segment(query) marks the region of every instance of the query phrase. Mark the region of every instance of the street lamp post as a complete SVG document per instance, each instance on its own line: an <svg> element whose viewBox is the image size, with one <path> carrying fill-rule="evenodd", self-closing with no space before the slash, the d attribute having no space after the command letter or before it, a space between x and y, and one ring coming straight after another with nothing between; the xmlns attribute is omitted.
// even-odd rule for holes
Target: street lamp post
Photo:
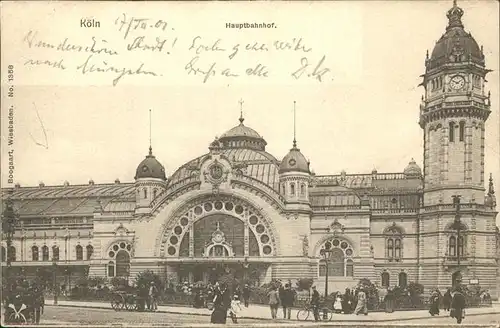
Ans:
<svg viewBox="0 0 500 328"><path fill-rule="evenodd" d="M463 247L463 242L461 247L461 224L460 205L460 201L461 195L453 195L452 197L456 212L455 213L454 227L457 232L457 239L456 246L457 260L458 274L457 278L461 280L461 256L460 252ZM459 282L459 280L455 279L455 283Z"/></svg>
<svg viewBox="0 0 500 328"><path fill-rule="evenodd" d="M323 257L325 262L325 290L324 294L325 300L325 302L328 296L328 278L329 270L328 265L329 261L328 260L330 256L330 255L333 251L332 249L328 248L324 248L320 250L320 253ZM324 319L327 319L328 315L326 311L323 312Z"/></svg>
<svg viewBox="0 0 500 328"><path fill-rule="evenodd" d="M58 295L57 276L57 261L56 257L53 256L52 258L53 272L53 283L54 295L53 304L56 305L58 304Z"/></svg>
<svg viewBox="0 0 500 328"><path fill-rule="evenodd" d="M12 243L17 223L17 216L14 210L13 205L12 199L11 199L13 190L8 190L9 195L5 202L5 206L4 210L2 214L2 229L5 235L7 247L6 252L7 257L6 260L6 276L9 288L13 287L10 284L12 260L13 254L12 247Z"/></svg>

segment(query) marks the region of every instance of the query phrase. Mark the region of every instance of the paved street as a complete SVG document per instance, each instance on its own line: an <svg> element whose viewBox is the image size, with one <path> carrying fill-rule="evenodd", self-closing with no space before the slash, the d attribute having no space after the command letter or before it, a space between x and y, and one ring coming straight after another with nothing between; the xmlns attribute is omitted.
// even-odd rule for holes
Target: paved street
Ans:
<svg viewBox="0 0 500 328"><path fill-rule="evenodd" d="M209 316L204 315L159 313L115 311L107 309L67 307L63 306L46 306L44 315L41 323L45 325L121 325L147 325L170 326L210 326L209 321ZM329 325L334 326L359 327L363 326L380 327L387 327L401 325L412 325L416 324L437 326L452 325L456 322L443 313L440 317L408 320L403 319L399 322L392 322L380 323L366 322L364 316L359 318L365 320L346 322L339 322L319 323L320 327ZM277 320L278 321L251 319L240 319L241 326L257 326L271 325L277 327L305 327L318 326L318 324L311 322L305 322ZM461 327L473 324L481 324L485 325L498 324L500 321L500 313L496 314L467 316ZM390 315L397 318L397 312ZM228 318L228 325L234 325ZM399 314L404 317L403 313Z"/></svg>

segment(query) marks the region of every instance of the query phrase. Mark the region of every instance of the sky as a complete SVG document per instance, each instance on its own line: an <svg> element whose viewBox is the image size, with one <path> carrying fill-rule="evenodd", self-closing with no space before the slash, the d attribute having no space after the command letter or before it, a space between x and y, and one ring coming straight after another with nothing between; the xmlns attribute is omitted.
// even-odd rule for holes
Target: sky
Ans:
<svg viewBox="0 0 500 328"><path fill-rule="evenodd" d="M418 123L420 99L424 88L418 87L424 70L425 51L431 51L447 25L446 11L451 8L453 1L339 1L335 2L249 3L121 3L2 3L2 67L14 65L14 81L6 83L8 71L2 68L2 168L1 187L10 187L8 172L9 160L8 151L14 149L13 181L25 186L35 186L42 181L47 185L85 184L92 178L96 183L132 182L137 166L148 152L150 131L149 112L151 108L151 141L154 154L170 176L180 165L208 151L209 142L237 124L242 100L245 123L265 138L268 152L280 160L293 145L293 102L296 101L296 135L299 147L317 175L347 173L402 172L412 158L422 167L423 135ZM495 1L459 1L458 5L465 11L462 21L484 51L489 72L486 89L491 91L492 112L486 124L485 147L485 174L493 173L496 191L500 192L499 43L499 3ZM226 23L274 23L274 29L227 29ZM95 48L115 49L117 55L70 50L68 44L91 46L95 39ZM8 146L8 109L14 105L14 146ZM92 72L91 65L102 68L114 67L137 73L119 77L117 72ZM98 21L101 27L81 27L81 18ZM277 50L276 40L283 46L288 42L293 49ZM14 98L7 97L9 85L14 86ZM55 49L66 39L66 52ZM204 78L213 63L214 75ZM142 49L146 44L154 49Z"/></svg>

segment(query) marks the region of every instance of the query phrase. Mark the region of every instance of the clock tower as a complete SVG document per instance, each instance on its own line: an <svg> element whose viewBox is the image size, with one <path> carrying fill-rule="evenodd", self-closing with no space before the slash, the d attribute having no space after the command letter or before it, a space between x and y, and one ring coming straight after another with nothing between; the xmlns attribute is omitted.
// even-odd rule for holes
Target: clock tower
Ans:
<svg viewBox="0 0 500 328"><path fill-rule="evenodd" d="M489 93L485 93L485 78L489 70L485 68L485 60L482 46L480 47L469 32L465 32L462 17L464 12L454 1L453 6L447 13L448 25L445 32L436 44L430 57L426 56L422 86L426 89L420 107L420 125L424 132L424 204L429 205L451 202L451 195L461 194L463 202L484 202L484 125L490 113L490 100Z"/></svg>
<svg viewBox="0 0 500 328"><path fill-rule="evenodd" d="M436 43L431 55L426 55L422 85L425 91L420 108L420 125L424 133L424 162L423 201L418 220L419 242L419 282L425 285L427 290L448 288L459 282L466 283L471 280L478 281L482 289L496 290L496 264L494 258L496 251L493 241L495 237L495 222L496 212L494 208L485 203L485 194L484 167L485 123L490 113L490 93L485 91L486 74L491 71L486 68L482 45L481 48L470 33L465 31L462 19L464 12L454 0L452 8L447 11L448 22L445 32Z"/></svg>

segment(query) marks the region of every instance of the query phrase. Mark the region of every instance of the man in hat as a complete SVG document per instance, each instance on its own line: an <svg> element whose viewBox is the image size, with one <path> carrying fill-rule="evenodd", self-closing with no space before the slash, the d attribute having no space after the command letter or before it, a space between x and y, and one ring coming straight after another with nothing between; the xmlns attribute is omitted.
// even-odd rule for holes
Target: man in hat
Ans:
<svg viewBox="0 0 500 328"><path fill-rule="evenodd" d="M313 309L313 312L315 321L319 321L320 319L319 309L320 307L320 295L316 288L316 286L313 286L312 289L313 290L311 298L311 305Z"/></svg>
<svg viewBox="0 0 500 328"><path fill-rule="evenodd" d="M154 282L151 282L150 285L148 296L149 300L149 304L150 306L149 310L154 311L158 310L157 309L157 304L156 297L157 299L158 290Z"/></svg>
<svg viewBox="0 0 500 328"><path fill-rule="evenodd" d="M243 287L242 295L245 307L248 307L249 303L250 291L250 289L248 284L245 284L244 289Z"/></svg>

